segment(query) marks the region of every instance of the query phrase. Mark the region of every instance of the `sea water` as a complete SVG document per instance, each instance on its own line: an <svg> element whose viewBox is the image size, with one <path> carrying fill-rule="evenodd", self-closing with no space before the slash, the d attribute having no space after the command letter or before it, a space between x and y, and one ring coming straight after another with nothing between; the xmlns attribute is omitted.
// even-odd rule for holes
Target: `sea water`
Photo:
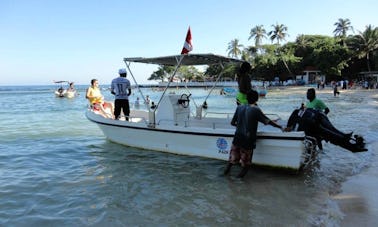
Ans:
<svg viewBox="0 0 378 227"><path fill-rule="evenodd" d="M357 175L369 168L375 155L369 144L378 141L378 121L376 114L378 107L377 91L359 90L342 91L340 97L334 97L331 89L318 92L318 96L332 109L328 117L339 130L363 135L368 143L369 152L353 153L328 143L324 143L324 150L319 152L317 162L297 175L254 168L241 180L234 177L240 169L234 166L229 177L221 175L227 162L217 160L168 154L124 146L108 141L97 126L85 118L85 112L88 104L85 98L85 86L78 86L79 96L73 99L55 98L53 86L1 86L0 94L0 226L216 226L319 226L338 226L344 215L331 197L340 192L341 185L348 177ZM284 120L288 118L293 110L305 101L306 87L270 89L266 98L260 98L259 105L266 114L277 114ZM208 112L233 112L236 106L234 97L221 96L216 88L208 99ZM187 91L173 89L168 92L192 94L191 107L202 104L210 89L200 88ZM162 92L143 87L142 92L156 102ZM140 94L135 88L130 99L131 105ZM103 93L106 99L113 100L108 90L104 88Z"/></svg>

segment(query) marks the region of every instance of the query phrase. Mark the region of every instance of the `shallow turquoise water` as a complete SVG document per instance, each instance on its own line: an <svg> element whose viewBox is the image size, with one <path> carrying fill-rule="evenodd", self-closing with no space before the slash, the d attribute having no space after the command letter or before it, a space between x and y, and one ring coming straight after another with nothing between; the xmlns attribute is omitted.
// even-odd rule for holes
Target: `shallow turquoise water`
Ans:
<svg viewBox="0 0 378 227"><path fill-rule="evenodd" d="M243 180L221 176L225 162L200 158L173 155L127 147L107 141L97 126L86 119L84 115L87 103L84 97L85 86L79 86L80 96L73 99L54 98L52 86L4 87L0 88L0 164L0 226L80 226L84 225L109 226L169 226L198 225L211 226L280 225L303 226L324 224L337 226L342 216L329 196L340 191L340 185L348 176L357 175L369 167L371 158L375 154L370 151L362 153L354 154L330 144L325 144L324 149L319 155L319 162L306 171L296 175L258 169L252 169ZM333 97L331 92L319 92L318 96L328 104L331 110L330 117L332 122L342 130L364 135L368 142L378 141L378 120L375 116L378 108L377 91L342 92L340 97ZM278 113L283 119L287 119L294 107L305 101L306 88L292 90L271 89L266 98L261 99L259 103L265 113ZM235 107L234 98L220 97L216 89L208 101L210 111L222 111L232 113ZM193 89L192 96L197 104L202 103L208 92L203 89ZM149 95L153 101L157 101L159 93L148 89L143 89L143 93ZM106 100L112 98L108 91L103 90ZM236 175L238 170L236 167L230 175ZM135 100L138 94L132 94L131 101Z"/></svg>

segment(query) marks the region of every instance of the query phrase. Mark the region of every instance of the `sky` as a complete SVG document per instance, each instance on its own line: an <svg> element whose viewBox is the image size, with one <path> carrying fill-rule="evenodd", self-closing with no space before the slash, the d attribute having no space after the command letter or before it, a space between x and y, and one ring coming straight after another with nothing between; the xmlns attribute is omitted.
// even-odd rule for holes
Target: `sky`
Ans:
<svg viewBox="0 0 378 227"><path fill-rule="evenodd" d="M272 30L272 25L278 23L288 27L288 36L286 41L294 41L299 34L333 36L335 25L339 18L350 20L355 32L362 31L370 24L375 27L378 25L378 1L374 0L305 0L268 1L246 0L193 0L189 1L163 0L158 1L146 0L68 0L61 1L48 0L0 0L0 85L50 85L55 80L67 80L84 85L89 84L92 78L97 78L101 84L109 84L113 78L118 77L118 68L125 68L123 57L153 57L180 54L189 25L192 33L193 53L211 53L227 56L228 43L236 38L245 46L254 45L254 39L248 40L251 28L262 24L267 31ZM132 65L133 74L139 84L156 83L147 79L156 68L156 66ZM271 40L265 40L266 44Z"/></svg>

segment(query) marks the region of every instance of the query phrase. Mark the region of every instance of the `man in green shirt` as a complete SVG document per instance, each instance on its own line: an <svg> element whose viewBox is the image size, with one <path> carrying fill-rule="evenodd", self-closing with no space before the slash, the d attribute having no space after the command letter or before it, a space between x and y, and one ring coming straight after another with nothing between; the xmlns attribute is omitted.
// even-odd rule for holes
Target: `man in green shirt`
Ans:
<svg viewBox="0 0 378 227"><path fill-rule="evenodd" d="M321 111L324 111L325 114L327 114L331 111L329 109L322 100L316 98L315 88L311 88L307 90L307 99L310 101L306 104L306 108L310 108Z"/></svg>

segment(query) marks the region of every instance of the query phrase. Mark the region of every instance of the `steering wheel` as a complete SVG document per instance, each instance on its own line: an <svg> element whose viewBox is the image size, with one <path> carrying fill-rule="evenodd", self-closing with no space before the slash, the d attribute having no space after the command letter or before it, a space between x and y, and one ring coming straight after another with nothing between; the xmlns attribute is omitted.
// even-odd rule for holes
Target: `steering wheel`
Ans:
<svg viewBox="0 0 378 227"><path fill-rule="evenodd" d="M183 93L178 101L178 105L179 104L184 108L190 107L189 106L189 101L190 103L189 97L190 99L191 93L190 95L184 94Z"/></svg>

